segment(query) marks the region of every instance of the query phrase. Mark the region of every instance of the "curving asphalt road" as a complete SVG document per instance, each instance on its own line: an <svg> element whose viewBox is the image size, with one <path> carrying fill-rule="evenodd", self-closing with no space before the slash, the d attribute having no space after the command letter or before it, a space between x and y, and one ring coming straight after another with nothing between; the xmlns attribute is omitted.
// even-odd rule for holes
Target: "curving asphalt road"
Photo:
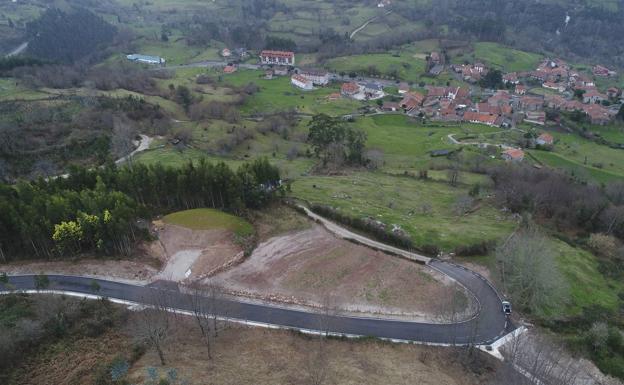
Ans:
<svg viewBox="0 0 624 385"><path fill-rule="evenodd" d="M211 308L219 316L234 319L268 324L298 330L308 330L356 336L371 336L380 338L442 344L490 344L503 335L507 326L505 317L502 312L500 298L488 282L473 272L462 267L433 259L429 264L433 268L445 273L462 284L476 296L480 304L480 310L477 316L470 320L451 324L422 323L387 319L346 316L335 314L323 314L269 305L250 303L229 299L214 299L204 298L204 308ZM171 310L192 311L192 296L180 291L175 283L141 286L99 279L59 275L48 275L50 282L49 290L95 295L147 305L164 305ZM0 284L1 290L35 290L34 275L9 276L10 288ZM99 291L94 292L92 284L93 280L99 284Z"/></svg>

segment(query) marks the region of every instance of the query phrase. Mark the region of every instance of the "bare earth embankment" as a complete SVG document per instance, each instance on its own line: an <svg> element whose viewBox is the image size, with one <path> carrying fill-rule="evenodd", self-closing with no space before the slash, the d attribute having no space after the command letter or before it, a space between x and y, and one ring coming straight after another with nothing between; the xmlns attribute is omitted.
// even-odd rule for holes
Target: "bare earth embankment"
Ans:
<svg viewBox="0 0 624 385"><path fill-rule="evenodd" d="M336 238L319 225L314 224L309 229L288 233L271 238L259 244L251 256L242 263L213 277L210 282L242 294L254 297L315 306L329 305L343 310L368 314L382 314L405 315L413 319L443 321L452 302L460 318L467 318L474 309L464 292L446 277L425 266Z"/></svg>

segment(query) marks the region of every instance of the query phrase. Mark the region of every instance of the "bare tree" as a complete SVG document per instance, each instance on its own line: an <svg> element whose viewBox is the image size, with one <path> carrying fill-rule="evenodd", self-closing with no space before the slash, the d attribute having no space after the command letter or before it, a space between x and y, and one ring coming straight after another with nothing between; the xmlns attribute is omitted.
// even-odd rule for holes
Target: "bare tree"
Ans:
<svg viewBox="0 0 624 385"><path fill-rule="evenodd" d="M166 365L164 353L164 345L167 339L171 326L166 304L160 293L153 293L147 301L142 301L145 303L153 303L152 307L144 310L137 313L136 331L136 336L144 341L156 350L162 366Z"/></svg>
<svg viewBox="0 0 624 385"><path fill-rule="evenodd" d="M326 348L326 339L330 331L337 328L336 319L339 312L335 302L335 298L329 293L325 293L322 298L320 310L317 316L319 335L316 348L309 351L306 358L306 362L304 366L306 374L307 383L311 385L320 385L325 383L329 375L329 361L328 352Z"/></svg>
<svg viewBox="0 0 624 385"><path fill-rule="evenodd" d="M514 385L532 385L536 384L563 385L574 385L580 378L581 368L577 360L566 354L563 347L542 336L533 335L527 332L514 334L511 338L502 348L501 353L505 358L503 365L497 374L495 384L502 383Z"/></svg>
<svg viewBox="0 0 624 385"><path fill-rule="evenodd" d="M113 124L113 134L111 142L111 150L115 158L117 158L125 156L132 152L134 148L134 140L136 133L130 122L123 118L115 117Z"/></svg>
<svg viewBox="0 0 624 385"><path fill-rule="evenodd" d="M496 256L504 289L509 293L517 305L521 308L528 309L536 314L549 307L565 302L567 298L567 288L555 260L555 255L550 244L546 238L540 234L535 226L530 225L526 228L519 229L503 242L496 250Z"/></svg>
<svg viewBox="0 0 624 385"><path fill-rule="evenodd" d="M189 296L191 307L195 321L200 331L202 338L207 350L209 360L212 359L211 347L210 314L209 307L207 299L206 290L199 286L196 286L191 289L192 290Z"/></svg>

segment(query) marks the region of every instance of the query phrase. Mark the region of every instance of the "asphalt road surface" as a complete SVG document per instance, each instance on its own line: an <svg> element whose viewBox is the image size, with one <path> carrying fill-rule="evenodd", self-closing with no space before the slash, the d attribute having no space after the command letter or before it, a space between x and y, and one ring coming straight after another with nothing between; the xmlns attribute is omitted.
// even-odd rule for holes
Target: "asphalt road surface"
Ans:
<svg viewBox="0 0 624 385"><path fill-rule="evenodd" d="M501 308L501 301L494 289L484 279L467 269L440 261L434 260L429 265L457 280L475 295L481 305L478 314L471 320L450 324L421 323L388 319L345 316L330 312L318 313L275 306L245 302L231 299L217 299L203 298L205 308L214 309L214 313L220 316L240 320L264 323L299 330L310 330L350 335L364 336L444 344L490 344L505 333L506 320ZM192 311L192 296L179 291L176 283L141 286L99 279L58 275L48 275L50 282L48 290L52 290L95 295L149 305L165 306L170 309ZM11 287L0 286L4 290L36 290L34 275L9 276ZM99 289L96 293L93 288L93 280L98 283Z"/></svg>

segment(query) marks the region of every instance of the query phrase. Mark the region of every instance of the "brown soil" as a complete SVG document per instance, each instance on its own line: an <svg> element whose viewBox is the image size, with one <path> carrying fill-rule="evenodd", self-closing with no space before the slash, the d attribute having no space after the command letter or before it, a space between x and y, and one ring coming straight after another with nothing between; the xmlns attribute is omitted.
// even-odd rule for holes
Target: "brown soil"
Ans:
<svg viewBox="0 0 624 385"><path fill-rule="evenodd" d="M143 258L135 260L116 260L94 259L82 259L74 261L51 261L19 262L2 265L1 270L9 274L41 274L39 273L91 276L139 283L149 281L157 272L158 261Z"/></svg>
<svg viewBox="0 0 624 385"><path fill-rule="evenodd" d="M482 375L476 375L461 364L461 352L448 348L438 348L415 345L394 344L377 341L352 341L326 340L320 347L318 337L302 336L291 332L248 328L233 326L221 331L212 344L213 361L208 361L205 347L195 325L188 319L182 319L166 346L165 357L168 362L166 367L160 367L157 354L152 348L133 366L130 373L131 383L139 383L147 378L147 368L156 367L163 378L169 368L176 368L179 378L187 381L191 384L311 384L310 373L326 372L325 384L410 384L433 385L465 385L487 383L495 364L485 357L480 364ZM320 350L325 361L318 362L314 360Z"/></svg>
<svg viewBox="0 0 624 385"><path fill-rule="evenodd" d="M297 303L320 306L329 300L331 305L341 309L372 314L386 314L407 315L416 319L439 321L446 309L440 308L449 304L442 299L455 298L455 310L461 313L460 318L468 316L471 312L467 297L446 277L424 266L334 237L319 225L314 224L310 229L275 237L261 243L245 262L213 277L211 282L235 291L267 299L279 299Z"/></svg>
<svg viewBox="0 0 624 385"><path fill-rule="evenodd" d="M191 273L187 279L191 280L203 277L234 259L242 252L242 248L234 243L233 233L225 230L194 230L175 225L165 224L161 222L155 222L155 230L160 238L151 245L152 252L157 254L165 261L163 271L176 270L176 266L169 266L168 263L185 263L172 258L177 253L189 251L197 251L197 256L191 261L186 261L189 265L180 268L185 271L190 267ZM167 275L160 278L168 279Z"/></svg>

